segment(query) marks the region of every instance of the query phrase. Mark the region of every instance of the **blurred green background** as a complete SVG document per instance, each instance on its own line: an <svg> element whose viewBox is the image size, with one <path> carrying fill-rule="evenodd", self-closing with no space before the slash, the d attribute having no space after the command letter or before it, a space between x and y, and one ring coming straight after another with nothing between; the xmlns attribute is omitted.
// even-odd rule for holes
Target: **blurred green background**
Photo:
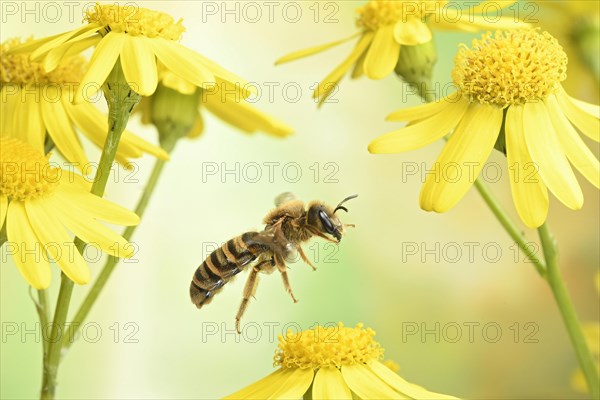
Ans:
<svg viewBox="0 0 600 400"><path fill-rule="evenodd" d="M241 133L206 114L206 132L198 141L180 140L133 241L139 246L135 262L121 263L92 312L80 338L65 355L59 371L58 395L62 398L218 398L270 374L277 338L285 326L292 329L342 321L348 326L363 322L374 329L388 359L398 362L403 378L432 390L467 398L586 398L572 389L568 380L578 365L551 293L521 253L515 255L514 245L473 189L451 212L440 215L423 212L417 205L422 176L405 174L410 168L431 166L443 145L441 141L423 149L399 155L369 155L365 147L375 137L402 125L383 121L391 111L420 102L395 75L379 81L344 79L332 102L317 110L310 90L350 52L351 43L310 58L276 68L273 63L280 55L346 36L354 32L354 9L363 2L276 2L271 19L265 2L256 2L263 15L258 21L246 2L148 1L142 5L183 18L187 31L182 42L260 86L260 95L252 99L256 106L293 126L296 134L285 140ZM248 324L239 338L234 332L234 319L241 297L246 273L225 287L213 303L199 311L189 302L188 289L192 274L213 246L253 228L258 230L276 195L289 190L305 201L319 199L333 205L348 195L358 193L342 221L355 224L337 250L318 240L306 247L318 270L314 272L300 261L291 265L290 280L299 302L295 305L283 289L278 273L263 277L242 323ZM0 398L37 398L41 381L41 340L34 332L38 318L26 284L3 249L0 272L2 337L0 361ZM593 278L599 268L599 192L578 174L585 194L585 208L575 213L552 199L548 223L559 241L561 270L581 320L598 321L600 312ZM81 25L77 5L71 22L66 13L55 23L43 18L36 24L33 16L7 16L2 27L2 37L56 34ZM134 209L154 161L148 157L136 161L139 168L132 175L121 169L119 178L108 186L107 198ZM457 45L478 35L435 32L439 60L433 78L442 85L448 82ZM515 219L503 158L495 153L489 161L501 167L502 179L490 186ZM575 84L573 96L595 102L598 86ZM133 117L129 129L155 142L156 132ZM76 287L71 310L75 310L89 287ZM50 292L54 300L60 279L56 266ZM90 263L92 275L97 276L104 260ZM537 242L537 234L521 225L529 240ZM224 169L234 170L239 164L239 179L233 174L221 175ZM255 183L255 163L261 166L261 178ZM89 146L90 159L97 159L99 152ZM220 172L208 176L207 170L216 166ZM599 146L587 141L597 155ZM272 180L267 165L274 165Z"/></svg>

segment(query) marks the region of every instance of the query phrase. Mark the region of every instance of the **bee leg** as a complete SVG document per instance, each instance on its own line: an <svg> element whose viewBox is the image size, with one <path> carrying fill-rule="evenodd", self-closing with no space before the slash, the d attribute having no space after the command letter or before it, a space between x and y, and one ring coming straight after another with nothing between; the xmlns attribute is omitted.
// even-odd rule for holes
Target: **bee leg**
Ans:
<svg viewBox="0 0 600 400"><path fill-rule="evenodd" d="M300 255L304 262L305 262L314 270L312 271L316 271L316 268L308 258L299 244L297 247L297 248Z"/></svg>
<svg viewBox="0 0 600 400"><path fill-rule="evenodd" d="M256 288L258 284L258 274L259 270L257 265L251 270L245 286L243 294L243 298L236 316L236 330L238 334L241 334L240 325L240 321L248 305L250 297L254 295Z"/></svg>
<svg viewBox="0 0 600 400"><path fill-rule="evenodd" d="M314 235L322 238L327 241L338 244L339 242L328 237L319 231L318 230L307 227L308 230Z"/></svg>
<svg viewBox="0 0 600 400"><path fill-rule="evenodd" d="M292 290L290 285L289 280L287 273L287 268L284 259L279 254L275 254L274 256L275 258L275 262L278 269L281 274L283 281L285 290L289 293L295 303L299 302L298 301L295 297Z"/></svg>

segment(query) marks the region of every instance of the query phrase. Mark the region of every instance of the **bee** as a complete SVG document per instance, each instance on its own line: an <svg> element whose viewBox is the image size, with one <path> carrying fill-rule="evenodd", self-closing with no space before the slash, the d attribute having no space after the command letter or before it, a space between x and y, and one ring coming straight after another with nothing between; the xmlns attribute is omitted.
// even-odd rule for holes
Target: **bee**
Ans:
<svg viewBox="0 0 600 400"><path fill-rule="evenodd" d="M336 213L338 210L349 211L342 204L358 196L353 195L346 198L333 208L319 201L310 202L307 207L302 201L296 199L289 193L283 193L275 199L276 208L269 212L264 219L265 226L264 230L247 232L228 241L211 253L195 271L190 287L191 301L198 309L211 302L213 298L233 277L249 267L251 268L243 293L243 297L235 319L237 332L240 333L240 321L248 305L250 297L254 295L258 284L259 272L268 274L277 269L281 274L285 290L289 293L294 303L298 302L290 286L287 270L286 262L291 260L298 254L313 270L317 270L304 252L301 245L313 237L317 236L334 243L339 243L345 231L345 227L355 227L351 224L342 224Z"/></svg>

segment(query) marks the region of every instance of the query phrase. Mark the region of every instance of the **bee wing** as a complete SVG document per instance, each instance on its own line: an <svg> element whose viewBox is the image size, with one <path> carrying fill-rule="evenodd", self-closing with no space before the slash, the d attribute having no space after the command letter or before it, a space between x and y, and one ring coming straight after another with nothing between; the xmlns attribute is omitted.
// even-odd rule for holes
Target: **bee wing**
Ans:
<svg viewBox="0 0 600 400"><path fill-rule="evenodd" d="M277 245L278 238L276 236L276 230L271 226L267 226L263 231L257 232L250 238L245 242L249 246L258 246L267 247L270 249Z"/></svg>
<svg viewBox="0 0 600 400"><path fill-rule="evenodd" d="M277 196L274 201L275 202L275 206L278 207L282 204L296 199L295 195L293 193L289 192L284 192Z"/></svg>
<svg viewBox="0 0 600 400"><path fill-rule="evenodd" d="M257 233L247 244L255 245L267 248L274 253L280 255L284 258L289 258L293 259L296 251L296 246L291 242L286 239L281 230L279 225L271 226L266 227L263 231Z"/></svg>

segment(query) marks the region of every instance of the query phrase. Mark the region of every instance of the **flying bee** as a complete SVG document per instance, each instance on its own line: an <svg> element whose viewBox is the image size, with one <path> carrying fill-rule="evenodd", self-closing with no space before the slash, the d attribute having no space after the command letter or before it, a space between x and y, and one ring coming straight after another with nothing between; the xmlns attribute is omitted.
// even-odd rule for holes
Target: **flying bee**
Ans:
<svg viewBox="0 0 600 400"><path fill-rule="evenodd" d="M281 273L285 290L289 293L294 302L298 302L290 286L287 270L286 261L291 259L297 253L313 270L317 270L304 252L301 245L313 237L317 236L334 243L339 243L345 231L345 227L355 227L350 224L342 224L336 213L338 210L349 211L342 205L347 201L356 198L357 195L347 197L334 208L319 201L310 202L307 207L302 201L294 199L290 193L283 193L275 199L276 208L267 214L263 221L266 225L263 231L247 232L228 241L211 253L195 271L190 287L190 296L193 304L200 308L210 302L216 293L236 275L252 265L243 293L243 298L236 316L236 330L240 334L240 321L248 305L250 297L254 295L258 284L258 272L270 274L276 269Z"/></svg>

